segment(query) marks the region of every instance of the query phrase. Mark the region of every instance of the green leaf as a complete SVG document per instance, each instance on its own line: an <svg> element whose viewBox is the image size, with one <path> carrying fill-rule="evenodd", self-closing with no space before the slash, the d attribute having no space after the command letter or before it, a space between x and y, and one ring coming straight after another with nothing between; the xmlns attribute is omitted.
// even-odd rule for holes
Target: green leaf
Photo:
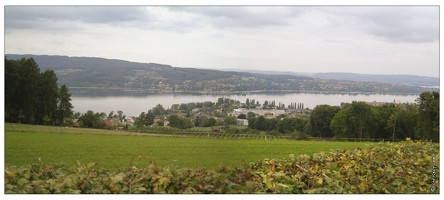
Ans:
<svg viewBox="0 0 444 200"><path fill-rule="evenodd" d="M28 180L24 178L22 178L17 182L19 186L23 186L24 185L28 182Z"/></svg>
<svg viewBox="0 0 444 200"><path fill-rule="evenodd" d="M118 174L112 177L111 178L112 183L114 183L114 184L119 182L123 180L123 175L122 174Z"/></svg>

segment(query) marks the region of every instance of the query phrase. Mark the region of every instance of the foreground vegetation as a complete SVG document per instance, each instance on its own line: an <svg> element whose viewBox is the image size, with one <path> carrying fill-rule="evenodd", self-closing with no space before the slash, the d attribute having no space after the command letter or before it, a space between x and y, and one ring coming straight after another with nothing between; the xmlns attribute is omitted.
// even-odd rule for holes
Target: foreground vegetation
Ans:
<svg viewBox="0 0 444 200"><path fill-rule="evenodd" d="M42 160L40 163L22 166L5 166L5 193L81 193L85 194L104 193L149 193L168 193L172 194L187 193L315 193L360 194L367 193L371 194L388 193L439 193L439 146L433 143L425 142L415 142L408 140L400 143L386 143L372 144L364 149L358 148L317 153L310 155L305 154L298 156L292 154L286 159L264 159L247 164L241 167L230 167L222 166L215 169L193 169L179 168L173 164L162 166L152 162L148 165L135 165L115 171L108 170L93 163L86 164L79 163L70 167L59 165L46 165Z"/></svg>
<svg viewBox="0 0 444 200"><path fill-rule="evenodd" d="M69 166L79 161L83 163L97 162L99 166L114 170L127 166L136 165L148 165L153 158L158 164L163 165L173 162L177 166L189 168L215 168L221 164L225 166L237 166L266 158L284 158L291 154L297 155L304 154L309 154L332 149L357 148L363 148L366 143L346 142L292 141L285 139L277 139L254 137L250 135L243 135L239 137L216 137L212 135L209 139L206 134L198 139L196 135L182 134L175 134L143 133L123 131L57 127L16 124L5 123L5 163L9 165L25 165L38 162L39 157L49 164L63 163Z"/></svg>

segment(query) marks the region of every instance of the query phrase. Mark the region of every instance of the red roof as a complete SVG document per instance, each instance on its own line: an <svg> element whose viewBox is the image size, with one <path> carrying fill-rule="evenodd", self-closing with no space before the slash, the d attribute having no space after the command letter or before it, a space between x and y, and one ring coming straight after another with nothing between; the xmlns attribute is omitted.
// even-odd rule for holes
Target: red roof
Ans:
<svg viewBox="0 0 444 200"><path fill-rule="evenodd" d="M104 122L102 123L105 123L108 127L112 127L112 126L111 122L107 119L106 119L102 121Z"/></svg>

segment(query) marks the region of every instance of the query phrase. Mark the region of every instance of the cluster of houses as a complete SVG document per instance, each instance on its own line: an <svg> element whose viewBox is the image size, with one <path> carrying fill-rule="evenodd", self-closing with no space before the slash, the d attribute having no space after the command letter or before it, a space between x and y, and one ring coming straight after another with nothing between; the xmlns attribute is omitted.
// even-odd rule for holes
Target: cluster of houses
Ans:
<svg viewBox="0 0 444 200"><path fill-rule="evenodd" d="M309 109L262 109L258 108L254 109L238 108L240 109L234 109L232 112L228 113L228 116L233 116L237 117L242 114L246 115L250 112L255 113L256 117L263 116L268 119L277 117L284 114L290 114L290 117L296 117L296 114L305 115L311 112L311 110Z"/></svg>
<svg viewBox="0 0 444 200"><path fill-rule="evenodd" d="M263 116L268 119L275 118L279 116L284 114L288 114L292 117L296 117L296 115L305 115L312 111L308 109L270 109L254 108L256 109L239 108L227 113L228 116L232 116L237 117L243 113L247 117L249 112L254 113L256 117ZM111 118L103 118L102 121L109 129L123 130L125 126L133 126L135 122L135 117L129 116L124 119L121 119L117 117ZM222 109L218 109L206 112L204 108L196 108L193 109L190 117L195 120L199 116L207 116L208 118L213 117L218 115L215 114L222 114ZM169 122L165 119L161 119L156 117L152 126L156 126L162 121L164 126L168 126ZM237 119L237 125L242 126L248 126L248 119ZM72 127L80 127L80 123L79 119L74 119ZM178 117L184 118L188 114L184 113L179 113Z"/></svg>
<svg viewBox="0 0 444 200"><path fill-rule="evenodd" d="M129 116L124 119L120 119L116 117L110 119L106 118L103 118L102 121L105 125L106 127L111 128L109 129L115 128L118 130L123 130L124 127L122 125L124 124L128 126L133 126L135 122L135 118L131 116ZM78 119L73 119L72 127L80 127L81 123L82 122Z"/></svg>

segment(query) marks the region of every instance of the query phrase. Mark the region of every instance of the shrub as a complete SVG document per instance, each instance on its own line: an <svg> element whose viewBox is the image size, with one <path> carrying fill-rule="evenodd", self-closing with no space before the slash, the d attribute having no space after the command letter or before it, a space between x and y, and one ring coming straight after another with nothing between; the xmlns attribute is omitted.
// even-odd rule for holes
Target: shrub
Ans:
<svg viewBox="0 0 444 200"><path fill-rule="evenodd" d="M152 160L151 165L144 167L133 166L116 171L111 171L98 167L95 163L83 164L78 164L69 168L62 165L47 166L43 162L26 166L5 166L5 193L78 193L87 194L146 193L150 194L167 193L171 194L194 193L318 193L371 194L394 193L402 194L413 193L439 193L439 145L428 142L415 142L408 140L400 143L385 143L373 144L364 149L332 150L328 153L322 152L311 155L301 155L297 157L291 154L288 159L283 160L271 159L264 159L239 167L232 168L221 166L213 170L203 169L181 169L171 164L164 166L158 166Z"/></svg>

